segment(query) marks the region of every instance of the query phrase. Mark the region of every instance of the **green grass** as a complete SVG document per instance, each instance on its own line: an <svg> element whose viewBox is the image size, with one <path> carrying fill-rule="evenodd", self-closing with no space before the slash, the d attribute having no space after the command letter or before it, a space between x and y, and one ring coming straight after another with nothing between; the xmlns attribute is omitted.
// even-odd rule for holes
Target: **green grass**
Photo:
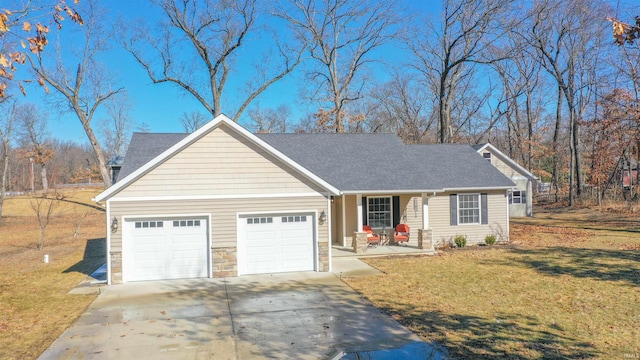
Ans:
<svg viewBox="0 0 640 360"><path fill-rule="evenodd" d="M640 355L640 235L626 222L615 216L608 222L598 220L597 214L589 213L590 221L581 213L563 212L561 226L545 227L549 213L540 213L536 219L524 219L521 224L512 224L512 241L517 245L486 247L461 251L448 251L438 256L367 259L367 262L384 272L382 276L346 278L347 283L363 294L372 302L427 341L435 341L445 346L454 358L501 358L522 359L557 358L621 358Z"/></svg>

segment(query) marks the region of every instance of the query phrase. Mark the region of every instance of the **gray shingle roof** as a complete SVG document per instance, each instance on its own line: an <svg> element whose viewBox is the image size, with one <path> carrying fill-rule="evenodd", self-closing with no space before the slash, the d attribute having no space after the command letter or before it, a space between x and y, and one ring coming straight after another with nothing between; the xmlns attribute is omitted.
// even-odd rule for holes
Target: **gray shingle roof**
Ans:
<svg viewBox="0 0 640 360"><path fill-rule="evenodd" d="M509 187L515 185L468 145L404 145L395 134L375 134L255 134L260 138L312 172L342 191L409 191L475 188Z"/></svg>
<svg viewBox="0 0 640 360"><path fill-rule="evenodd" d="M117 180L123 179L154 158L190 134L184 133L141 133L135 132L132 136Z"/></svg>
<svg viewBox="0 0 640 360"><path fill-rule="evenodd" d="M468 145L404 145L395 134L368 133L364 134L324 134L256 134L256 136L338 189L345 192L388 191L435 191L445 189L514 187L514 184ZM187 136L187 134L134 133L119 176L120 180L130 174Z"/></svg>
<svg viewBox="0 0 640 360"><path fill-rule="evenodd" d="M406 145L410 148L413 148L414 164L420 168L421 179L436 189L487 188L512 187L514 183L479 154L470 145L454 144L434 144L430 145Z"/></svg>

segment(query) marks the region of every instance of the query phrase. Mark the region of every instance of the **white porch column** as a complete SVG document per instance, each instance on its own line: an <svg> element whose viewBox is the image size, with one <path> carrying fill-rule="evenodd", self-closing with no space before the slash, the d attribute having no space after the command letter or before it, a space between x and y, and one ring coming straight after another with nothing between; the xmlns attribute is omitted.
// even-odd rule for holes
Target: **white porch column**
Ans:
<svg viewBox="0 0 640 360"><path fill-rule="evenodd" d="M427 193L422 193L422 229L428 229L429 227L429 211L428 200L429 198Z"/></svg>
<svg viewBox="0 0 640 360"><path fill-rule="evenodd" d="M342 246L346 247L347 245L346 222L346 213L345 208L346 210L345 199L345 194L341 195L341 205L342 211L341 209L342 221L342 230L341 235L343 239L342 244Z"/></svg>
<svg viewBox="0 0 640 360"><path fill-rule="evenodd" d="M363 224L362 219L363 215L363 211L362 194L358 194L356 195L357 209L357 231L362 233L363 229Z"/></svg>

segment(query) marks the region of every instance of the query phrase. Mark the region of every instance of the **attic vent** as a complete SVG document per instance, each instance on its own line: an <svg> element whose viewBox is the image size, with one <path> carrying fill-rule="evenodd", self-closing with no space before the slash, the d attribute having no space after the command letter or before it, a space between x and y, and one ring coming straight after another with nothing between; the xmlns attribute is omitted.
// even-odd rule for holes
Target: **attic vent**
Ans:
<svg viewBox="0 0 640 360"><path fill-rule="evenodd" d="M484 152L486 153L483 153L483 157L490 162L491 162L492 154L488 152Z"/></svg>

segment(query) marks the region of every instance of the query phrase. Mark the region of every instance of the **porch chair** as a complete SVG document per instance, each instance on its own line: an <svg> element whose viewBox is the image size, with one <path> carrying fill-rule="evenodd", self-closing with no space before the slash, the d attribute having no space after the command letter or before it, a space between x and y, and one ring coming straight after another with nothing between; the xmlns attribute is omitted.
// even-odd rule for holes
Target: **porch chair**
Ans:
<svg viewBox="0 0 640 360"><path fill-rule="evenodd" d="M373 231L371 227L367 225L363 225L363 232L367 232L367 243L368 247L375 247L375 246L380 244L380 238L377 234L373 233Z"/></svg>
<svg viewBox="0 0 640 360"><path fill-rule="evenodd" d="M406 243L409 241L410 233L410 229L408 225L406 224L398 224L396 227L394 235L394 240L396 244Z"/></svg>

